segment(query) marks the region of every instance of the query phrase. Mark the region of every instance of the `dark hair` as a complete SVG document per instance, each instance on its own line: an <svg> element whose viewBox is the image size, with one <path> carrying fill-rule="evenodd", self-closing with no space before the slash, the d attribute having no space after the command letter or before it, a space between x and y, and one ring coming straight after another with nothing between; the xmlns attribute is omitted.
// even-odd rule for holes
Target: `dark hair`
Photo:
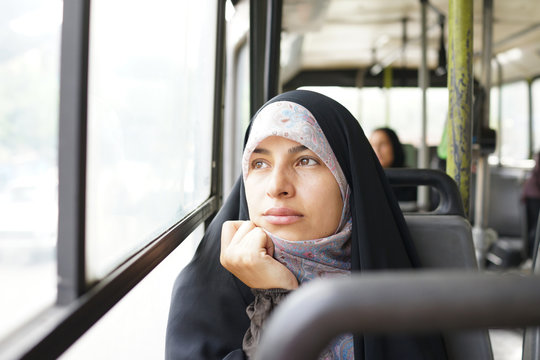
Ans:
<svg viewBox="0 0 540 360"><path fill-rule="evenodd" d="M387 127L382 127L374 130L374 132L379 131L383 131L389 138L392 145L393 152L394 158L393 162L389 167L405 167L405 154L401 143L395 131Z"/></svg>

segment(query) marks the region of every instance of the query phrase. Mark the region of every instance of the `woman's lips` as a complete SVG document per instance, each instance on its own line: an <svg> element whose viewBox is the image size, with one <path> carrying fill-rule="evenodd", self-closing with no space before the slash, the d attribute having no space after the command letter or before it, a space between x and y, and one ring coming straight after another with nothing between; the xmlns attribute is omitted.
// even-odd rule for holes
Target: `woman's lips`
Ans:
<svg viewBox="0 0 540 360"><path fill-rule="evenodd" d="M303 215L291 209L287 208L279 207L281 208L273 208L266 210L263 216L266 221L271 224L276 225L285 225L292 224L300 220L303 216Z"/></svg>

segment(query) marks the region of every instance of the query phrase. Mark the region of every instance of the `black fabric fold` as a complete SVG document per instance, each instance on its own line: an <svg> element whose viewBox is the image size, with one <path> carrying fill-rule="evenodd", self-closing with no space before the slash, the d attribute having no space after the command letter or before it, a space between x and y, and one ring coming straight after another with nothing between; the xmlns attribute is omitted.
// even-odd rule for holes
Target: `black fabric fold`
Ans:
<svg viewBox="0 0 540 360"><path fill-rule="evenodd" d="M166 334L166 359L222 359L235 349L241 349L243 337L250 323L246 313L246 308L255 298L249 288L221 266L219 261L221 229L223 222L233 219L247 220L247 206L240 207L243 191L243 187L239 179L234 186L228 200L211 222L192 260L182 271L176 280L173 289Z"/></svg>

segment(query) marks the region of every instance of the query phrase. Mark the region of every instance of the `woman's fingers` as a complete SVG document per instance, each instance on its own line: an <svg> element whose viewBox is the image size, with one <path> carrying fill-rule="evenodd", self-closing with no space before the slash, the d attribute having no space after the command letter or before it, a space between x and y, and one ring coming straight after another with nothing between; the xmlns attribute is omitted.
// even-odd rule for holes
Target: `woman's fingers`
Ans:
<svg viewBox="0 0 540 360"><path fill-rule="evenodd" d="M287 268L272 257L274 248L271 240L261 228L257 227L250 221L230 221L223 224L222 233L222 244L220 257L220 261L223 266L247 285L253 288L282 288L293 289L298 286L297 280L294 276Z"/></svg>
<svg viewBox="0 0 540 360"><path fill-rule="evenodd" d="M237 229L237 230L233 237L231 242L240 243L249 232L256 228L255 224L253 222L249 221L243 221Z"/></svg>
<svg viewBox="0 0 540 360"><path fill-rule="evenodd" d="M227 221L223 223L222 228L221 242L223 248L223 245L228 246L232 240L234 236L242 225L249 222L243 221Z"/></svg>
<svg viewBox="0 0 540 360"><path fill-rule="evenodd" d="M244 236L256 226L251 221L227 221L222 225L221 244L220 261L226 268L228 263L232 263L237 262L239 257L242 257L242 252L249 251L239 244Z"/></svg>
<svg viewBox="0 0 540 360"><path fill-rule="evenodd" d="M267 236L263 230L250 221L229 221L224 223L222 230L222 248L227 248L231 246L237 247L238 246L254 249L262 247L266 248L268 241L273 248L273 243Z"/></svg>
<svg viewBox="0 0 540 360"><path fill-rule="evenodd" d="M269 236L266 236L265 242L264 245L263 245L268 255L273 258L274 254L274 244L270 238Z"/></svg>

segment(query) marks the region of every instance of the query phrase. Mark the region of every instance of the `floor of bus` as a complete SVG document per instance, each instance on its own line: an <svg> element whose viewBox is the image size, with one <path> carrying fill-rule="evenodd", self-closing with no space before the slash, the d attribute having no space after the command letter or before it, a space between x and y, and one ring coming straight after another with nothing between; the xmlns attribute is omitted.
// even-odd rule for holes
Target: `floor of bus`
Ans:
<svg viewBox="0 0 540 360"><path fill-rule="evenodd" d="M489 333L491 341L494 358L494 360L522 360L522 353L523 329L491 329Z"/></svg>

